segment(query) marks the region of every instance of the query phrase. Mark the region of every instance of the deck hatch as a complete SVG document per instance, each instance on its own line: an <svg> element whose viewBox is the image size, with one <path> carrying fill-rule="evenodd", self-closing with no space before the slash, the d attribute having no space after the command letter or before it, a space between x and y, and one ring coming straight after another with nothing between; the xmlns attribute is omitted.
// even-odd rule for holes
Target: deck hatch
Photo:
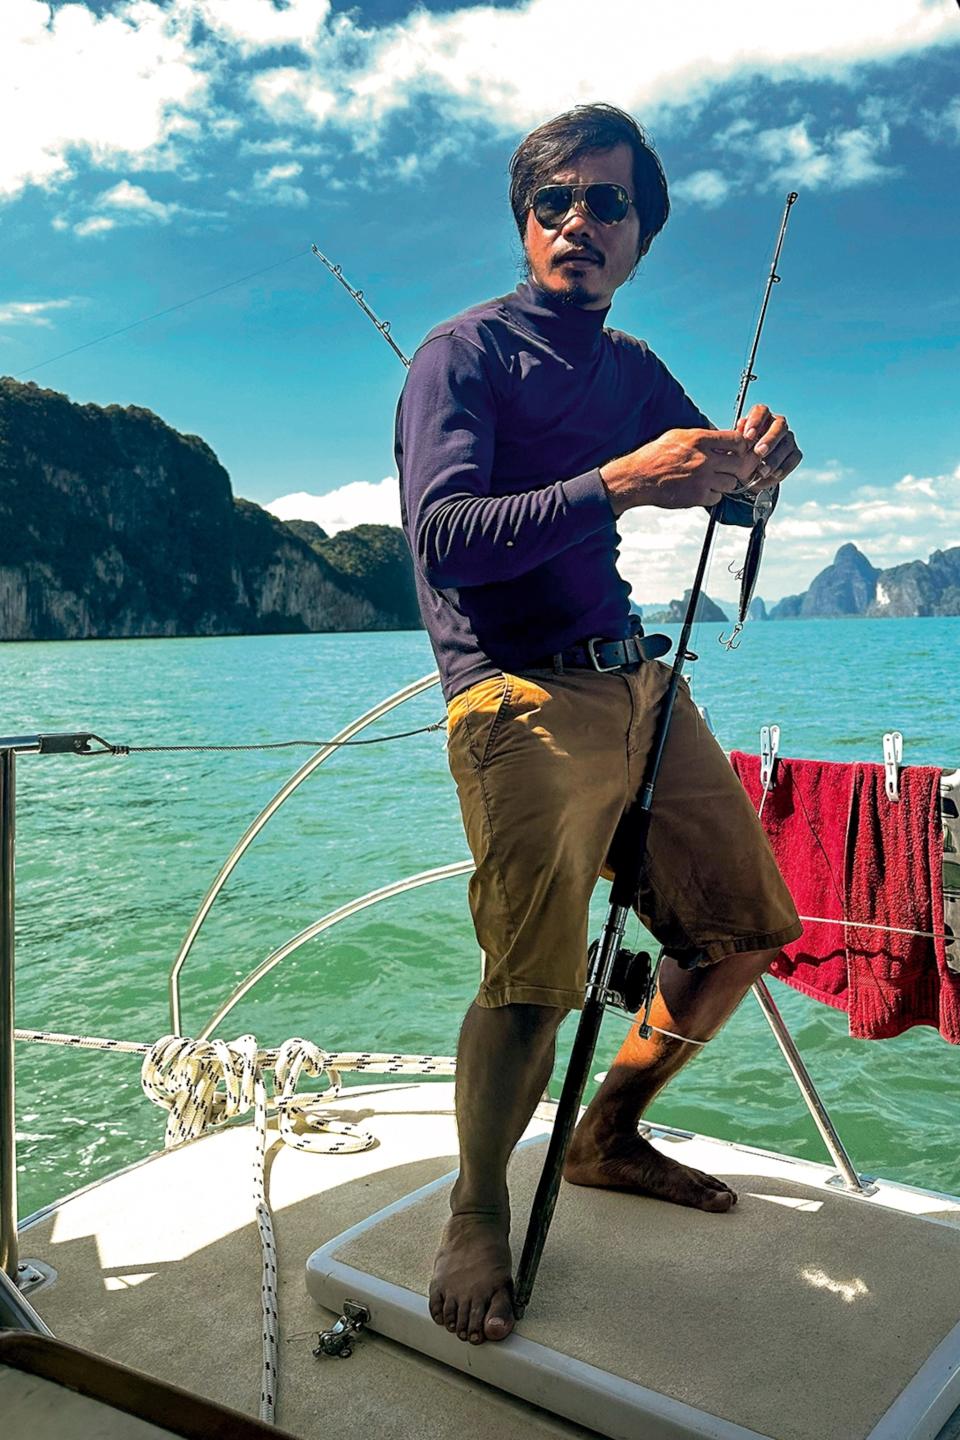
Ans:
<svg viewBox="0 0 960 1440"><path fill-rule="evenodd" d="M932 1440L960 1401L960 1289L949 1278L960 1272L960 1229L893 1208L892 1191L871 1201L799 1181L798 1166L723 1146L725 1168L716 1168L718 1146L711 1145L713 1169L737 1189L741 1200L730 1216L712 1215L612 1193L564 1187L533 1303L517 1332L520 1341L471 1348L433 1325L424 1300L434 1246L447 1209L450 1176L378 1213L314 1253L307 1265L307 1285L316 1301L338 1311L346 1294L371 1309L371 1328L615 1440L681 1440L681 1436L736 1440L765 1435L780 1440ZM510 1169L517 1238L536 1183L545 1143L537 1139L520 1148ZM669 1145L671 1157L705 1165L704 1140L695 1137Z"/></svg>

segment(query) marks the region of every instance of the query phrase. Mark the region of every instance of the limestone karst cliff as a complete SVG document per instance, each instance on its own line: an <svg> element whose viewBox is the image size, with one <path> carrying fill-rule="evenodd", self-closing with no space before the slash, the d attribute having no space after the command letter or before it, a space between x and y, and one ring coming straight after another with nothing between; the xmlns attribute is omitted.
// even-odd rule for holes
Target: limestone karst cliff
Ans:
<svg viewBox="0 0 960 1440"><path fill-rule="evenodd" d="M364 526L328 539L319 528L299 521L286 525L252 502L234 498L227 473L202 438L178 433L149 411L136 407L75 405L63 394L0 378L0 639L27 639L231 634L257 632L411 628L419 625L410 563L400 531L387 526Z"/></svg>
<svg viewBox="0 0 960 1440"><path fill-rule="evenodd" d="M787 596L770 610L769 619L776 620L803 618L859 618L944 616L960 614L960 546L943 551L934 551L927 562L917 560L885 569L877 569L853 543L839 547L832 564L817 574L804 594Z"/></svg>

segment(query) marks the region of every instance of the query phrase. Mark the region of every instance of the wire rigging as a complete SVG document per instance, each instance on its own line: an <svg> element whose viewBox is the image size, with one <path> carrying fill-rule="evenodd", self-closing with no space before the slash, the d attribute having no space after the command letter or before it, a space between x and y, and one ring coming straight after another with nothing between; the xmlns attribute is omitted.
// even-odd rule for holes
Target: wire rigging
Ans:
<svg viewBox="0 0 960 1440"><path fill-rule="evenodd" d="M206 291L146 316L142 317L98 337L59 353L19 372L15 377L19 379L29 375L46 366L128 332L138 327L216 295L311 253L308 247L291 255Z"/></svg>
<svg viewBox="0 0 960 1440"><path fill-rule="evenodd" d="M82 757L109 755L124 757L133 754L162 753L207 753L265 751L299 747L320 749L375 745L439 731L447 726L446 716L430 724L401 732L358 740L328 740L294 739L284 741L237 744L126 745L112 743L92 732L82 737L88 747L73 751ZM89 749L89 741L95 741L101 748Z"/></svg>

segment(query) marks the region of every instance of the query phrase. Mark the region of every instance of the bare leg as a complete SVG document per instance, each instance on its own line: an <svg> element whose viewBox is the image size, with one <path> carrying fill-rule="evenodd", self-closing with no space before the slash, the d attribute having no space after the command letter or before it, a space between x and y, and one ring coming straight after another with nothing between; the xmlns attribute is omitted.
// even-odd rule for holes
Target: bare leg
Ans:
<svg viewBox="0 0 960 1440"><path fill-rule="evenodd" d="M576 1184L628 1190L711 1211L727 1212L736 1202L737 1196L724 1182L667 1158L637 1134L637 1121L656 1095L700 1047L664 1037L656 1032L644 1040L633 1027L575 1133L564 1170L565 1179ZM667 957L661 966L659 991L651 1010L650 1023L698 1040L709 1040L721 1027L754 982L768 967L779 951L771 950L733 955L710 967L687 971Z"/></svg>
<svg viewBox="0 0 960 1440"><path fill-rule="evenodd" d="M546 1087L553 1069L556 1031L566 1012L556 1008L533 1005L510 1005L490 1010L472 1004L460 1033L457 1061L456 1104L460 1151L460 1172L451 1196L451 1217L444 1231L429 1292L430 1312L434 1321L472 1343L505 1338L513 1328L512 1263L509 1245L510 1214L506 1178L507 1162Z"/></svg>

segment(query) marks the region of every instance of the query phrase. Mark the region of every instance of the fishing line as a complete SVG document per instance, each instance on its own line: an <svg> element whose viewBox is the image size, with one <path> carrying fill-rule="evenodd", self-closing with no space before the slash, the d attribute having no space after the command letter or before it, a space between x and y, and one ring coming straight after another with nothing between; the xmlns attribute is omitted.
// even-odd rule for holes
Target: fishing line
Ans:
<svg viewBox="0 0 960 1440"><path fill-rule="evenodd" d="M129 323L112 331L46 359L17 373L14 378L21 378L59 360L63 359L128 332L138 327L216 295L258 276L285 265L311 252L308 247L289 256L209 290Z"/></svg>

